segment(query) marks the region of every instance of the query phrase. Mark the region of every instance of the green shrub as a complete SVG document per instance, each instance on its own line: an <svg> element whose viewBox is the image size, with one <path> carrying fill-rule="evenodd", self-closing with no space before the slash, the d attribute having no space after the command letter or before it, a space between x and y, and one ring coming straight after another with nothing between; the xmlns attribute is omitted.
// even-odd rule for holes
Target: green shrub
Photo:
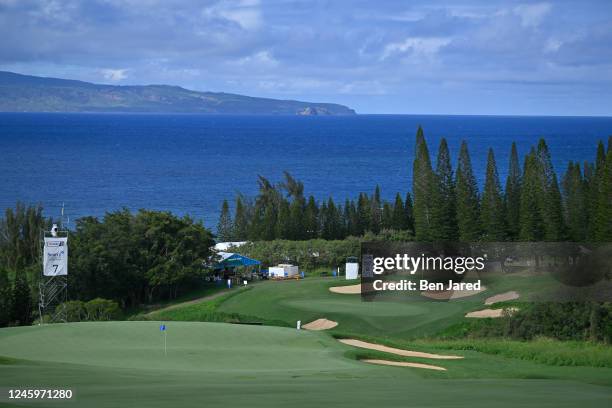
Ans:
<svg viewBox="0 0 612 408"><path fill-rule="evenodd" d="M85 303L81 301L75 300L77 301L68 301L64 303L59 307L64 307L66 315L66 320L69 322L77 322L86 320L87 316L87 312L86 310Z"/></svg>
<svg viewBox="0 0 612 408"><path fill-rule="evenodd" d="M100 298L96 298L85 303L86 320L91 321L102 321L115 320L119 318L120 314L120 309L118 303L114 301Z"/></svg>

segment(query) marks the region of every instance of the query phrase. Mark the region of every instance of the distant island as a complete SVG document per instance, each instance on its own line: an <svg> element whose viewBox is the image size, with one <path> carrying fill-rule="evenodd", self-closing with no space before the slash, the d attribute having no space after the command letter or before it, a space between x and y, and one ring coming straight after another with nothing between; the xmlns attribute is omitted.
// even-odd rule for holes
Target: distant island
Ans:
<svg viewBox="0 0 612 408"><path fill-rule="evenodd" d="M113 112L230 114L295 115L355 115L355 110L340 104L307 102L254 97L220 92L203 92L190 90L177 86L162 85L124 86L95 84L82 81L24 75L0 70L0 112Z"/></svg>

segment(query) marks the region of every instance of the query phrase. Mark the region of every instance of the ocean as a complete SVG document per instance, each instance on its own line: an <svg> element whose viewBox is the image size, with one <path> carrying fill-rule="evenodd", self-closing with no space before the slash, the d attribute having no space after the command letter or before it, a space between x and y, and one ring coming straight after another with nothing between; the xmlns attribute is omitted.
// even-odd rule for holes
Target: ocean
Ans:
<svg viewBox="0 0 612 408"><path fill-rule="evenodd" d="M484 178L487 150L492 146L496 156L500 178L504 184L512 141L516 141L521 159L542 136L549 145L556 172L563 173L569 161L594 160L597 140L607 141L612 132L612 117L513 117L491 116L399 115L317 116L221 116L178 114L118 114L0 113L0 172L3 178L0 193L0 210L15 206L16 201L42 204L48 216L58 217L63 202L73 228L75 218L87 215L103 216L105 212L126 207L133 210L141 208L168 210L180 215L188 214L211 227L215 227L223 198L232 201L238 192L253 197L257 192L257 176L261 175L275 182L281 181L284 170L304 182L306 195L313 194L318 200L354 198L362 191L371 192L380 184L383 198L392 199L397 191L404 194L411 189L411 174L416 128L422 124L433 162L441 138L446 137L455 163L461 141L467 140L474 170L481 184Z"/></svg>

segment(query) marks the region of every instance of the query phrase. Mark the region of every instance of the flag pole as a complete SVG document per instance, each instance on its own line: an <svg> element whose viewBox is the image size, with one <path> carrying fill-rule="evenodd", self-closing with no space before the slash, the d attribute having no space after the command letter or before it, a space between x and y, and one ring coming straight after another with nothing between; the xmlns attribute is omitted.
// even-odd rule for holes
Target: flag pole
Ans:
<svg viewBox="0 0 612 408"><path fill-rule="evenodd" d="M164 355L167 356L167 342L166 340L167 334L166 330L164 330Z"/></svg>

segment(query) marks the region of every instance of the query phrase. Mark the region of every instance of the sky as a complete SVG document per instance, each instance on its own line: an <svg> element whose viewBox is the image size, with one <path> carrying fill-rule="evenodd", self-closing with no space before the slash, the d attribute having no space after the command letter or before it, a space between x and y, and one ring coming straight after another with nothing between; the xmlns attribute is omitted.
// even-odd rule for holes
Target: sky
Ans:
<svg viewBox="0 0 612 408"><path fill-rule="evenodd" d="M219 91L274 98L343 103L362 113L522 115L612 115L612 1L430 1L316 1L284 1L238 0L234 1L116 0L61 1L51 0L0 0L0 70L118 85L170 84L201 91Z"/></svg>

